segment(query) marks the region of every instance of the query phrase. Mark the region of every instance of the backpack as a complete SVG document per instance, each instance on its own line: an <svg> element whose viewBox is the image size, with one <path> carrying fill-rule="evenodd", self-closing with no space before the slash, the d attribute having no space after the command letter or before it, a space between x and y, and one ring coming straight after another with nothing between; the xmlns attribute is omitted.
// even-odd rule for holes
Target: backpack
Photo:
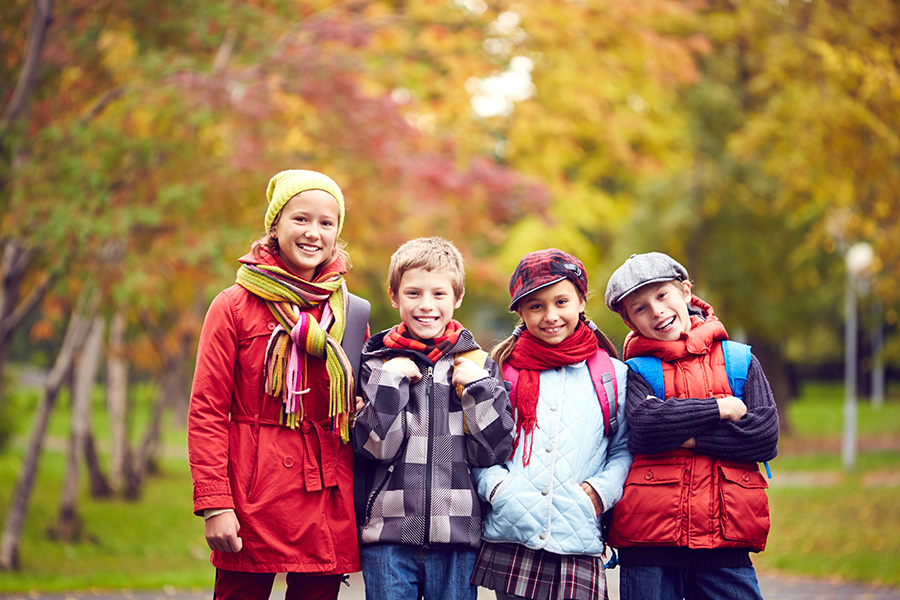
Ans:
<svg viewBox="0 0 900 600"><path fill-rule="evenodd" d="M728 381L734 396L743 399L744 390L752 357L751 346L730 340L725 340L721 342ZM651 387L658 398L665 400L665 387L661 360L654 356L642 356L629 359L625 362L636 372L641 375ZM770 467L767 460L764 465L768 478L773 478Z"/></svg>
<svg viewBox="0 0 900 600"><path fill-rule="evenodd" d="M367 300L348 292L348 308L344 334L341 343L343 349L352 367L357 390L360 388L358 379L362 348L366 338L370 309L370 304Z"/></svg>
<svg viewBox="0 0 900 600"><path fill-rule="evenodd" d="M604 430L607 437L612 437L618 430L617 410L618 406L618 390L614 367L608 354L599 348L592 356L587 359L587 364L593 385L599 401L604 419ZM614 507L607 510L600 515L600 526L601 538L605 543L608 539L610 527L612 522ZM518 379L519 371L508 363L504 363L502 370L504 379L510 383L510 398ZM614 568L617 564L617 557L613 549L612 557L606 565L607 570Z"/></svg>
<svg viewBox="0 0 900 600"><path fill-rule="evenodd" d="M751 346L729 340L721 341L727 376L733 394L739 398L743 398L744 389L751 360ZM634 371L641 375L651 387L658 398L665 399L665 391L661 359L654 356L641 356L628 359L626 362Z"/></svg>
<svg viewBox="0 0 900 600"><path fill-rule="evenodd" d="M617 410L618 391L614 368L609 356L604 350L599 350L586 360L593 385L599 400L604 419L604 430L607 436L612 436L618 431ZM518 379L519 371L508 363L503 363L503 377L511 384L510 397Z"/></svg>

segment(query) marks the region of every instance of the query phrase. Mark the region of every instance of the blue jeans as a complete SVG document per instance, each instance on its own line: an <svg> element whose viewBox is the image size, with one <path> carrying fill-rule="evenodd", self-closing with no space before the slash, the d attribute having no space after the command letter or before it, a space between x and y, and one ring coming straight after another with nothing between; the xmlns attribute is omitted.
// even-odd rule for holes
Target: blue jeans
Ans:
<svg viewBox="0 0 900 600"><path fill-rule="evenodd" d="M468 600L477 600L477 587L470 582L478 552L473 549L444 548L430 549L414 546L387 544L360 547L366 600Z"/></svg>
<svg viewBox="0 0 900 600"><path fill-rule="evenodd" d="M754 567L722 568L691 568L639 566L637 567L621 567L620 580L620 596L622 600L762 600Z"/></svg>

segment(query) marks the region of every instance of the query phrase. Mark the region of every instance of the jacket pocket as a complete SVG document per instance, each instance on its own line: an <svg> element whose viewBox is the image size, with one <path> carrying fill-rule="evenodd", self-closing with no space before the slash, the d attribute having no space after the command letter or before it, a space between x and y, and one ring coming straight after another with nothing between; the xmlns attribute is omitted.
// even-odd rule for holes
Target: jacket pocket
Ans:
<svg viewBox="0 0 900 600"><path fill-rule="evenodd" d="M681 461L661 461L639 456L635 459L625 483L623 497L615 506L610 537L611 545L620 546L643 544L674 545L678 542L682 517L681 487L684 474L684 467Z"/></svg>
<svg viewBox="0 0 900 600"><path fill-rule="evenodd" d="M746 544L755 549L764 548L770 525L769 507L766 491L768 484L755 463L718 462L722 534L725 539Z"/></svg>
<svg viewBox="0 0 900 600"><path fill-rule="evenodd" d="M507 473L496 482L491 489L488 495L487 502L494 507L498 499L503 488L507 487L511 477L509 473Z"/></svg>
<svg viewBox="0 0 900 600"><path fill-rule="evenodd" d="M390 464L387 468L380 480L378 484L374 487L372 492L367 499L364 514L364 519L363 528L367 527L369 524L376 500L378 496L386 486L392 475L394 468L394 464Z"/></svg>
<svg viewBox="0 0 900 600"><path fill-rule="evenodd" d="M265 359L268 342L277 324L272 317L272 320L253 321L241 333L238 340L238 365L239 371L238 380L243 382L242 389L237 391L243 395L244 402L248 404L243 408L249 415L259 412L261 408L254 399L265 387Z"/></svg>
<svg viewBox="0 0 900 600"><path fill-rule="evenodd" d="M277 426L262 426L257 429L259 438L252 452L243 453L242 456L252 460L252 468L246 490L246 500L248 504L266 504L270 506L284 505L289 506L292 497L305 492L304 464L305 452L300 434L295 431ZM253 429L248 426L242 426L249 431Z"/></svg>

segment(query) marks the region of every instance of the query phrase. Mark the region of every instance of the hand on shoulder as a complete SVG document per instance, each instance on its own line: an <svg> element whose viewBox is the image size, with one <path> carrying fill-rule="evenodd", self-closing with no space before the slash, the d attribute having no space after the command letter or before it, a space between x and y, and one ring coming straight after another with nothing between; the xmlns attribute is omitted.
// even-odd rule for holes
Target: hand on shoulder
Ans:
<svg viewBox="0 0 900 600"><path fill-rule="evenodd" d="M473 361L467 358L461 356L457 356L454 363L454 368L452 376L452 381L453 385L460 385L464 386L475 381L488 377L489 374L487 370L479 366Z"/></svg>

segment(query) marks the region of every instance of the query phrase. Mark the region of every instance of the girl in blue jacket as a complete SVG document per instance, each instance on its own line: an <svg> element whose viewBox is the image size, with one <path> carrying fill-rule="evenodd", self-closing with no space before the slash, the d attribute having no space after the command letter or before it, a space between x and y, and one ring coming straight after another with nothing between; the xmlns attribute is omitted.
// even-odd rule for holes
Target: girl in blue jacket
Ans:
<svg viewBox="0 0 900 600"><path fill-rule="evenodd" d="M505 379L514 382L511 397L516 414L516 438L512 456L505 464L474 471L480 497L491 506L485 525L482 546L473 575L473 583L495 590L497 598L564 599L606 599L607 595L603 556L607 547L601 535L600 516L611 509L622 496L624 483L633 459L627 447L628 427L624 420L625 402L636 394L651 393L645 382L637 375L633 384L626 365L615 359L616 351L605 335L584 317L588 289L584 265L576 258L555 248L525 254L510 279L511 310L522 319L512 336L493 349L492 356L503 369Z"/></svg>

